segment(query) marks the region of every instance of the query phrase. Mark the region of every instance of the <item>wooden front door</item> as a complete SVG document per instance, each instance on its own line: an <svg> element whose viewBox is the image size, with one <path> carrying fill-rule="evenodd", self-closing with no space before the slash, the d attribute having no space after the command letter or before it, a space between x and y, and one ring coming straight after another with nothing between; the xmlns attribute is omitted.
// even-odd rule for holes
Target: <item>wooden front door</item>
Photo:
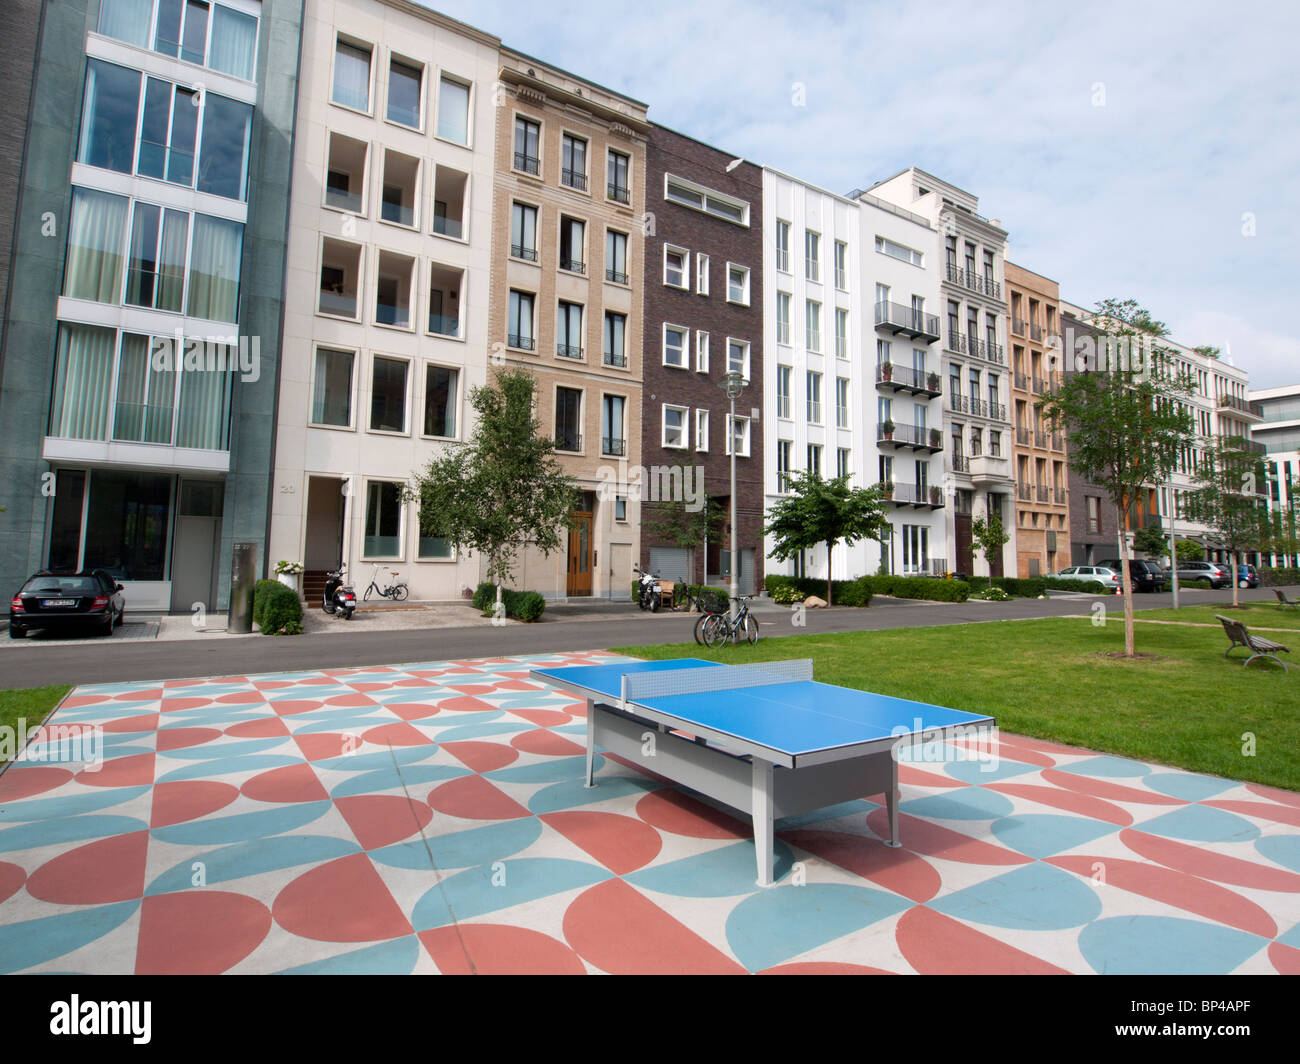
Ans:
<svg viewBox="0 0 1300 1064"><path fill-rule="evenodd" d="M570 515L571 523L569 539L567 586L567 596L590 596L592 592L592 514L588 512L575 512Z"/></svg>

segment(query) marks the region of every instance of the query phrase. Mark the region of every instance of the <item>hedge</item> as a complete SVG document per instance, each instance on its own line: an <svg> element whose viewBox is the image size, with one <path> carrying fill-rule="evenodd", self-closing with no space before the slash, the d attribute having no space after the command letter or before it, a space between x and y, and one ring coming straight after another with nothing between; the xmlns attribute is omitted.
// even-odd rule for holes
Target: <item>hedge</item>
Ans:
<svg viewBox="0 0 1300 1064"><path fill-rule="evenodd" d="M1081 582L1050 577L1010 578L1006 577L990 579L982 576L971 576L966 580L973 592L987 589L991 584L1017 597L1037 598L1044 594L1047 589L1094 593L1109 593L1112 589L1097 581Z"/></svg>
<svg viewBox="0 0 1300 1064"><path fill-rule="evenodd" d="M254 596L253 618L261 634L296 634L302 630L302 604L297 593L291 588L277 580L266 579L256 582Z"/></svg>
<svg viewBox="0 0 1300 1064"><path fill-rule="evenodd" d="M1260 586L1266 587L1285 586L1300 584L1300 568L1262 567L1257 567Z"/></svg>
<svg viewBox="0 0 1300 1064"><path fill-rule="evenodd" d="M507 616L527 622L535 622L541 617L545 607L545 600L541 594L534 591L519 591L502 588L502 600ZM479 584L475 591L472 601L473 605L485 615L493 615L495 608L497 584L487 581Z"/></svg>
<svg viewBox="0 0 1300 1064"><path fill-rule="evenodd" d="M971 584L960 580L890 574L882 574L865 578L869 581L874 592L900 598L935 601L962 602L967 600L973 588Z"/></svg>
<svg viewBox="0 0 1300 1064"><path fill-rule="evenodd" d="M828 584L824 579L778 575L765 576L764 586L770 599L779 604L788 604L801 601L810 596L825 597ZM848 581L831 581L831 604L839 606L867 607L876 589L871 582L872 577L861 577Z"/></svg>

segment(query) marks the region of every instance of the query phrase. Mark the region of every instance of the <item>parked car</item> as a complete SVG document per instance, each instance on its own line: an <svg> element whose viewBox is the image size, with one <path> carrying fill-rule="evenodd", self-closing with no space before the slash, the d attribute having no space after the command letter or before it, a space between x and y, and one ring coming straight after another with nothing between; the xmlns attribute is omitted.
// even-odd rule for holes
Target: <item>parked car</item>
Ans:
<svg viewBox="0 0 1300 1064"><path fill-rule="evenodd" d="M1166 578L1165 570L1155 562L1143 559L1135 559L1129 561L1131 581L1134 591L1155 592L1163 588ZM1117 559L1102 560L1102 565L1122 573L1121 561Z"/></svg>
<svg viewBox="0 0 1300 1064"><path fill-rule="evenodd" d="M55 573L43 570L29 578L11 600L9 634L11 638L23 638L29 630L38 629L63 632L79 629L93 629L104 635L111 635L113 628L122 623L125 605L122 584L118 583L103 568L72 573Z"/></svg>
<svg viewBox="0 0 1300 1064"><path fill-rule="evenodd" d="M1182 561L1177 564L1177 573L1180 583L1193 580L1208 580L1213 589L1225 588L1231 586L1231 577L1229 567L1217 563L1201 561Z"/></svg>
<svg viewBox="0 0 1300 1064"><path fill-rule="evenodd" d="M1238 586L1242 588L1256 588L1258 585L1258 575L1257 571L1253 565L1243 564L1238 567Z"/></svg>
<svg viewBox="0 0 1300 1064"><path fill-rule="evenodd" d="M1120 584L1120 571L1107 566L1095 565L1070 566L1052 575L1057 579L1087 583L1100 583L1112 589L1118 588Z"/></svg>

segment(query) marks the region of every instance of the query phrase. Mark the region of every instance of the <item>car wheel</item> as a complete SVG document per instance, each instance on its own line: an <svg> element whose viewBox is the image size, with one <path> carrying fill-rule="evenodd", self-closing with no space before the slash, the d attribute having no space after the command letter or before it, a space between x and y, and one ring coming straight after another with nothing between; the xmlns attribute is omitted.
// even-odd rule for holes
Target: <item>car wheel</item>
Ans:
<svg viewBox="0 0 1300 1064"><path fill-rule="evenodd" d="M106 623L101 630L101 634L106 637L111 637L115 628L114 615L110 612L106 619Z"/></svg>
<svg viewBox="0 0 1300 1064"><path fill-rule="evenodd" d="M15 625L11 623L9 629L9 637L15 639L20 639L25 637L26 633L26 629L21 626Z"/></svg>
<svg viewBox="0 0 1300 1064"><path fill-rule="evenodd" d="M117 615L114 626L119 628L124 622L124 605Z"/></svg>

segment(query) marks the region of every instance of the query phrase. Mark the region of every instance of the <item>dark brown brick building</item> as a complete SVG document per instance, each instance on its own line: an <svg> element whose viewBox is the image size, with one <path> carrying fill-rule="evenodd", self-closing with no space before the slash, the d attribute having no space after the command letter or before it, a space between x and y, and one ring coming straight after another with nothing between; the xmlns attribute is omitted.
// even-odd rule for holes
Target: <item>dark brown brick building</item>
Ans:
<svg viewBox="0 0 1300 1064"><path fill-rule="evenodd" d="M719 539L687 547L663 534L654 523L665 515L665 486L682 483L678 501L699 505L705 492L711 506L730 506L729 403L721 382L731 368L739 369L750 382L736 401L737 462L736 466L738 577L742 592L752 591L763 574L762 525L763 521L762 372L763 299L762 254L762 168L670 130L653 125L647 143L642 442L643 491L641 562L665 579L721 584L729 580L729 526Z"/></svg>

